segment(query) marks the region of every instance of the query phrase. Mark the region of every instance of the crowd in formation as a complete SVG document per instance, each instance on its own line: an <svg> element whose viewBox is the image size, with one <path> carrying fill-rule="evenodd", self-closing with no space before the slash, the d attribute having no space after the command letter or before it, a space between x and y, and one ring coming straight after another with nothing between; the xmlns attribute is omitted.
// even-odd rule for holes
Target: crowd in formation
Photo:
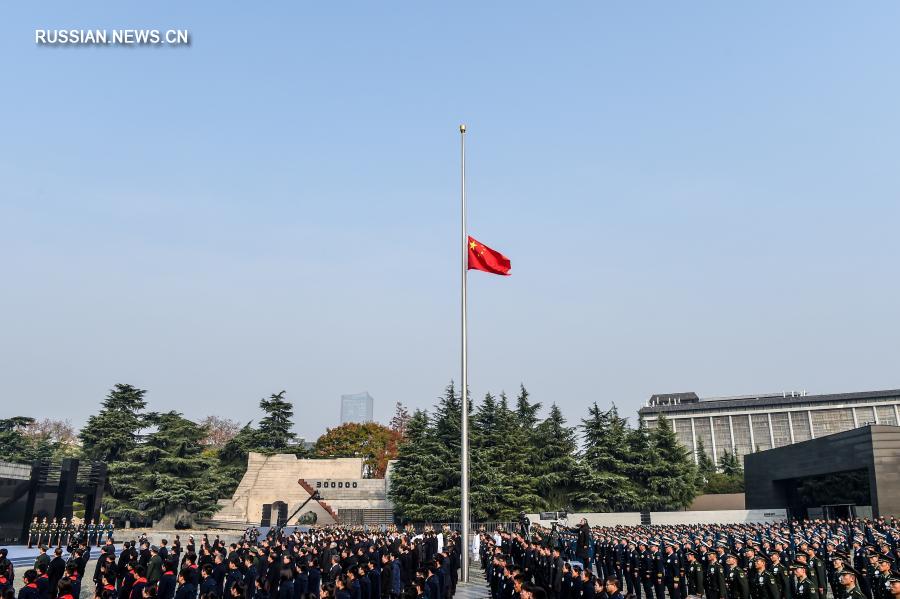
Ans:
<svg viewBox="0 0 900 599"><path fill-rule="evenodd" d="M479 551L493 599L624 599L686 599L690 596L711 599L890 599L900 598L900 575L896 568L900 554L900 532L897 521L876 520L783 522L775 524L609 527L590 528L585 520L574 528L528 526L526 521L517 531L480 532Z"/></svg>
<svg viewBox="0 0 900 599"><path fill-rule="evenodd" d="M14 571L5 549L0 549L0 599L78 599L87 584L97 599L452 599L456 589L461 556L459 534L429 529L422 533L338 528L326 528L306 531L274 529L261 538L255 528L247 531L240 542L227 545L217 538L189 536L184 543L178 534L170 544L165 538L156 546L144 538L117 545L109 537L102 546L92 572L88 568L93 547L83 535L64 558L63 547L55 547L52 558L43 544L34 566L22 574L24 584L16 596L13 589Z"/></svg>
<svg viewBox="0 0 900 599"><path fill-rule="evenodd" d="M900 533L894 520L797 522L770 524L613 527L590 527L584 520L576 528L530 526L526 520L513 530L480 531L471 545L472 556L478 556L492 599L763 599L900 599L900 578L895 568L900 557ZM24 571L18 595L13 588L15 572L5 549L0 549L0 599L79 599L84 586L95 599L454 599L463 551L459 533L448 530L355 529L335 527L308 529L273 529L263 536L250 528L240 541L230 545L210 536L164 539L156 546L143 537L117 546L111 535L103 539L95 566L87 571L99 530L91 538L86 529L65 549L41 544L35 566Z"/></svg>

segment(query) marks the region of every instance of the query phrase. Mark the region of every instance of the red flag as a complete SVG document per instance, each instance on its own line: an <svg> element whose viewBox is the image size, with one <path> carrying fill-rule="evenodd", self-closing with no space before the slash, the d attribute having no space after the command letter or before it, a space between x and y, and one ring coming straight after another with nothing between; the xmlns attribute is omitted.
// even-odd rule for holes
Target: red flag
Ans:
<svg viewBox="0 0 900 599"><path fill-rule="evenodd" d="M479 242L470 236L468 236L468 269L473 270L479 270L493 274L504 275L509 275L511 266L510 260L502 254L490 248Z"/></svg>

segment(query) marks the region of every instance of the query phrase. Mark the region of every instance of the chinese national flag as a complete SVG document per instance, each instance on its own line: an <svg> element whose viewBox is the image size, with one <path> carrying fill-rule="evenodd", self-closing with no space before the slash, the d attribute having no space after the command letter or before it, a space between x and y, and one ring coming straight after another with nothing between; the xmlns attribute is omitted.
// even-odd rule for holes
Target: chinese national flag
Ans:
<svg viewBox="0 0 900 599"><path fill-rule="evenodd" d="M509 275L511 266L510 260L502 254L490 248L479 242L470 236L468 236L468 269L473 270L478 270L494 274L503 275Z"/></svg>

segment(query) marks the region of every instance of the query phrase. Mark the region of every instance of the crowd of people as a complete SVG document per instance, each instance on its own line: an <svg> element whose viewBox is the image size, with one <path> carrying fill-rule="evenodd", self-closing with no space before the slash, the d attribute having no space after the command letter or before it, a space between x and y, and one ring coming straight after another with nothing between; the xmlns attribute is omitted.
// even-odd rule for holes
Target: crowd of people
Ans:
<svg viewBox="0 0 900 599"><path fill-rule="evenodd" d="M493 599L655 599L701 597L708 599L892 599L900 597L900 531L897 520L874 520L781 522L773 524L590 527L584 519L574 528L527 526L527 522L513 531L480 532L478 549Z"/></svg>
<svg viewBox="0 0 900 599"><path fill-rule="evenodd" d="M102 545L92 572L88 569L93 547L85 538L69 548L66 560L62 547L53 548L51 557L47 546L41 545L33 568L25 570L18 594L13 590L14 569L5 549L0 549L0 599L79 599L86 584L96 599L452 599L456 590L461 557L459 534L429 529L420 534L335 527L303 531L299 529L273 529L261 537L255 529L248 530L239 542L227 544L216 538L190 536L183 542L178 534L170 544L165 538L156 546L144 538L124 543L118 548L111 537Z"/></svg>
<svg viewBox="0 0 900 599"><path fill-rule="evenodd" d="M478 558L491 599L817 599L900 599L900 533L894 520L787 522L772 524L590 527L585 520L574 528L521 525L507 529L481 530L472 540L471 555ZM95 539L82 535L66 550L41 545L33 568L25 569L18 594L13 590L14 570L5 549L0 549L0 599L78 599L83 594L99 599L454 599L462 557L462 541L458 532L428 528L418 533L412 529L328 527L304 530L275 528L262 535L255 529L248 530L240 541L230 544L208 536L164 539L156 546L144 537L117 545L110 535L103 542L93 569L88 571Z"/></svg>

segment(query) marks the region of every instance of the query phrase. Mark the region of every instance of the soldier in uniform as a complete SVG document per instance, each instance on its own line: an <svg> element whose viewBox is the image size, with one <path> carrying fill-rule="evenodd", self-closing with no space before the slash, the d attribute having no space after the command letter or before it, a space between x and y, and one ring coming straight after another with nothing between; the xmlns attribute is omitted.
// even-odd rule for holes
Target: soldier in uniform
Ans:
<svg viewBox="0 0 900 599"><path fill-rule="evenodd" d="M794 562L791 590L793 599L814 599L818 593L814 590L813 585L808 576L807 564L802 561Z"/></svg>
<svg viewBox="0 0 900 599"><path fill-rule="evenodd" d="M766 567L766 558L762 555L756 555L753 559L753 565L754 569L749 576L749 588L752 599L779 599L780 594L778 588L774 575Z"/></svg>
<svg viewBox="0 0 900 599"><path fill-rule="evenodd" d="M664 582L669 594L670 599L681 599L681 586L682 588L681 575L682 567L680 557L675 551L670 541L665 548L664 575Z"/></svg>
<svg viewBox="0 0 900 599"><path fill-rule="evenodd" d="M718 561L716 553L712 552L707 552L707 558L706 575L704 580L706 593L706 599L726 599L727 591L727 586L722 565Z"/></svg>
<svg viewBox="0 0 900 599"><path fill-rule="evenodd" d="M48 530L48 546L53 546L55 543L54 539L58 539L58 526L56 518L53 518L50 523Z"/></svg>
<svg viewBox="0 0 900 599"><path fill-rule="evenodd" d="M704 584L704 567L698 560L698 555L693 551L689 550L685 553L687 561L687 566L685 574L687 591L690 595L703 596L705 591Z"/></svg>
<svg viewBox="0 0 900 599"><path fill-rule="evenodd" d="M831 565L830 569L831 573L829 584L832 590L832 595L834 599L846 599L844 592L845 588L841 581L841 577L846 567L851 567L845 561L845 557L838 552L832 551L830 555ZM855 584L855 575L854 582Z"/></svg>
<svg viewBox="0 0 900 599"><path fill-rule="evenodd" d="M778 586L780 599L791 599L791 593L790 574L787 568L781 562L781 553L777 551L773 551L770 556L771 564L770 569L775 579L776 585Z"/></svg>
<svg viewBox="0 0 900 599"><path fill-rule="evenodd" d="M845 599L866 599L864 595L857 584L857 578L855 570L849 569L836 571L836 574L842 587L841 592L841 596Z"/></svg>
<svg viewBox="0 0 900 599"><path fill-rule="evenodd" d="M93 519L90 519L87 524L86 528L87 536L87 545L93 547L96 539L95 535L96 531Z"/></svg>
<svg viewBox="0 0 900 599"><path fill-rule="evenodd" d="M44 544L43 537L49 534L49 524L46 517L44 517L39 527L38 532L38 537L37 544L40 545ZM48 535L47 544L49 544L49 537Z"/></svg>
<svg viewBox="0 0 900 599"><path fill-rule="evenodd" d="M648 577L651 582L655 599L664 599L665 593L665 586L664 582L665 574L665 567L663 558L659 550L659 541L655 539L650 541L650 549L645 560L649 576ZM647 599L652 599L648 591Z"/></svg>
<svg viewBox="0 0 900 599"><path fill-rule="evenodd" d="M39 537L38 539L40 525L37 517L35 516L29 527L28 544L28 548L31 549L35 540L39 543Z"/></svg>
<svg viewBox="0 0 900 599"><path fill-rule="evenodd" d="M69 524L66 518L64 516L59 522L57 547L62 547L65 540L65 544L68 545L68 540L70 535Z"/></svg>
<svg viewBox="0 0 900 599"><path fill-rule="evenodd" d="M824 563L821 559L817 557L814 547L807 547L806 552L808 557L807 561L808 565L808 575L810 579L814 584L819 599L825 599L826 595L826 575Z"/></svg>
<svg viewBox="0 0 900 599"><path fill-rule="evenodd" d="M726 585L728 592L728 599L749 599L749 587L746 572L739 566L737 556L729 553L726 557Z"/></svg>
<svg viewBox="0 0 900 599"><path fill-rule="evenodd" d="M107 541L113 541L114 531L114 525L111 519L107 521L105 528ZM100 546L101 540L100 541L101 536L98 530L98 547Z"/></svg>

